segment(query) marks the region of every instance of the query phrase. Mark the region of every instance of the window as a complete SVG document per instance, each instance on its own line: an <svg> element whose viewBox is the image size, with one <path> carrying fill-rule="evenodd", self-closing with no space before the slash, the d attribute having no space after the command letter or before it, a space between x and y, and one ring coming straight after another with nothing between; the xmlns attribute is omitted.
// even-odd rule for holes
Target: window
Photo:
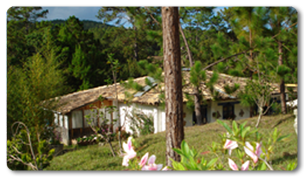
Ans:
<svg viewBox="0 0 304 177"><path fill-rule="evenodd" d="M235 118L234 109L234 104L226 104L224 105L223 106L223 119L233 119Z"/></svg>
<svg viewBox="0 0 304 177"><path fill-rule="evenodd" d="M84 110L84 116L85 114L84 123L84 127L90 127L90 124L89 126L88 121L90 122L92 126L96 126L97 124L97 110L95 109L93 110Z"/></svg>
<svg viewBox="0 0 304 177"><path fill-rule="evenodd" d="M82 111L80 110L76 110L78 111L73 111L72 114L72 128L82 128L83 126L83 120Z"/></svg>

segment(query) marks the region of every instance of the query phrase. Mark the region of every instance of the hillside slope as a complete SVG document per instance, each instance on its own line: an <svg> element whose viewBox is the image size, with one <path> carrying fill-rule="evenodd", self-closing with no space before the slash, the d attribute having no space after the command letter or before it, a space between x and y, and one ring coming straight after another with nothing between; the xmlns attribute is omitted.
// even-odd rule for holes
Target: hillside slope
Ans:
<svg viewBox="0 0 304 177"><path fill-rule="evenodd" d="M117 156L112 158L108 145L100 147L97 145L92 145L54 158L51 163L51 165L45 170L120 170L124 170L125 168L121 166L122 161L122 157ZM275 127L284 134L291 134L289 138L285 141L277 144L274 149L275 154L273 154L271 158L273 166L275 170L284 170L289 163L298 161L297 155L298 139L293 127L294 121L294 116L290 114L286 115L267 116L263 117L259 128L261 133L266 140ZM220 143L220 139L219 134L225 133L225 129L219 124L216 122L200 126L186 127L185 130L185 140L190 146L195 148L200 152L208 151L212 141ZM162 132L136 138L137 155L142 156L147 152L151 155L156 154L156 164L160 163L165 164L165 152L166 148L165 143L165 132ZM239 123L247 121L247 125L254 127L257 119L256 117L237 121ZM207 159L211 159L215 157L212 153L203 155ZM114 142L114 150L118 153L118 146L117 142ZM229 124L228 120L226 124Z"/></svg>

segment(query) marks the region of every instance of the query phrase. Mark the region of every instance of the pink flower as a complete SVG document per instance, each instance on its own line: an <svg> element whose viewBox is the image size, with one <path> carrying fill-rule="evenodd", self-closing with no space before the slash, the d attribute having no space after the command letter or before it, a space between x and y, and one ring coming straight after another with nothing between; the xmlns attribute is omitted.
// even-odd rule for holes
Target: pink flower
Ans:
<svg viewBox="0 0 304 177"><path fill-rule="evenodd" d="M134 157L136 156L136 152L134 150L132 146L132 137L129 137L127 143L127 145L124 141L123 144L123 148L125 152L122 165L124 166L128 166L129 164L128 165L129 159L135 158Z"/></svg>
<svg viewBox="0 0 304 177"><path fill-rule="evenodd" d="M255 164L256 163L257 163L259 157L262 153L261 146L259 143L256 143L256 151L254 151L254 149L252 145L248 142L245 142L246 147L245 145L244 147L245 153L249 156L251 157Z"/></svg>
<svg viewBox="0 0 304 177"><path fill-rule="evenodd" d="M154 155L150 156L150 157L148 161L148 165L146 165L142 168L143 172L145 170L152 171L156 171L161 170L161 169L163 165L161 164L155 164L155 161L156 157L157 156Z"/></svg>
<svg viewBox="0 0 304 177"><path fill-rule="evenodd" d="M232 170L237 171L239 170L237 166L234 161L229 158L228 159L229 166ZM242 163L241 170L242 171L247 171L249 167L249 163L251 162L247 161L243 164Z"/></svg>
<svg viewBox="0 0 304 177"><path fill-rule="evenodd" d="M229 151L229 155L231 155L232 150L238 147L238 145L236 141L234 141L227 139L224 146L224 149L228 149Z"/></svg>
<svg viewBox="0 0 304 177"><path fill-rule="evenodd" d="M161 170L164 171L168 171L169 170L167 166L166 166Z"/></svg>
<svg viewBox="0 0 304 177"><path fill-rule="evenodd" d="M140 167L143 167L146 163L148 159L148 154L150 153L146 153L142 158L139 164Z"/></svg>

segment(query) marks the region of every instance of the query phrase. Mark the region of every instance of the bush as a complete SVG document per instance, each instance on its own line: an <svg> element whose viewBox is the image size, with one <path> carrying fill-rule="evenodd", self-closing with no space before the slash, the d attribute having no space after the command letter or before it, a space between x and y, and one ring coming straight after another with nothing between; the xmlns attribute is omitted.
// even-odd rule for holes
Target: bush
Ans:
<svg viewBox="0 0 304 177"><path fill-rule="evenodd" d="M142 135L146 135L150 134L154 132L154 126L153 117L151 114L147 115L141 111L136 109L133 109L130 116L129 114L128 116L130 123L130 128L133 132L134 134L132 135L137 136Z"/></svg>

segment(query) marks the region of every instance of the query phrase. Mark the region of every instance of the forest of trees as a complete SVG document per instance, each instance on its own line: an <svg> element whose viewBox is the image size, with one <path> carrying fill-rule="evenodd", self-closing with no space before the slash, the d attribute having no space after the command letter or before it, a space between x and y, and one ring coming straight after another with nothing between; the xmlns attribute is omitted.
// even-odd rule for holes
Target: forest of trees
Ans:
<svg viewBox="0 0 304 177"><path fill-rule="evenodd" d="M161 13L160 7L126 7L112 8L101 8L96 16L103 22L81 21L73 16L66 20L43 21L43 17L47 16L47 12L43 12L39 9L11 8L8 12L7 32L7 67L21 68L32 56L45 50L46 44L50 50L54 50L58 63L66 81L63 85L67 87L65 93L86 89L106 84L106 80L109 73L106 68L107 54L112 53L124 66L119 75L119 80L125 80L130 77L136 77L144 75L137 66L137 61L163 55L162 48ZM293 72L287 72L284 79L290 83L297 83L297 14L294 8L268 8L264 7L242 8L231 7L222 10L216 14L212 11L213 7L180 7L180 21L194 62L200 60L204 67L220 59L236 54L240 54L231 59L221 63L222 72L234 75L250 77L254 74L254 67L246 64L245 60L256 58L263 51L267 55L267 61L271 62L274 68L278 65L284 65L284 68L294 68ZM185 67L189 67L189 56L182 35L180 35L182 59ZM115 26L107 25L106 22L115 22ZM127 28L124 26L132 26Z"/></svg>
<svg viewBox="0 0 304 177"><path fill-rule="evenodd" d="M76 91L83 90L107 84L112 75L107 63L109 53L123 66L117 74L117 81L125 80L147 75L147 71L141 69L138 63L145 60L153 64L163 57L163 39L161 7L101 7L95 18L101 22L87 21L81 21L73 15L66 20L45 21L48 11L44 11L39 7L12 7L7 12L7 120L8 140L11 135L10 130L13 123L17 121L22 121L30 127L30 131L34 136L33 141L39 141L46 138L46 130L44 125L52 120L52 113L47 117L44 109L41 108L42 101ZM218 71L235 76L248 77L257 81L262 84L267 82L280 83L281 99L286 100L284 83L297 83L297 40L298 36L297 11L291 7L231 7L223 9L215 13L213 7L179 7L180 32L180 50L182 67L191 67L196 62L201 62L200 67ZM42 107L52 110L56 103L48 102ZM286 114L286 105L282 105L282 112ZM248 104L252 104L253 100L247 99ZM199 95L198 102L204 99ZM106 25L110 22L115 25ZM245 93L244 98L249 97Z"/></svg>

